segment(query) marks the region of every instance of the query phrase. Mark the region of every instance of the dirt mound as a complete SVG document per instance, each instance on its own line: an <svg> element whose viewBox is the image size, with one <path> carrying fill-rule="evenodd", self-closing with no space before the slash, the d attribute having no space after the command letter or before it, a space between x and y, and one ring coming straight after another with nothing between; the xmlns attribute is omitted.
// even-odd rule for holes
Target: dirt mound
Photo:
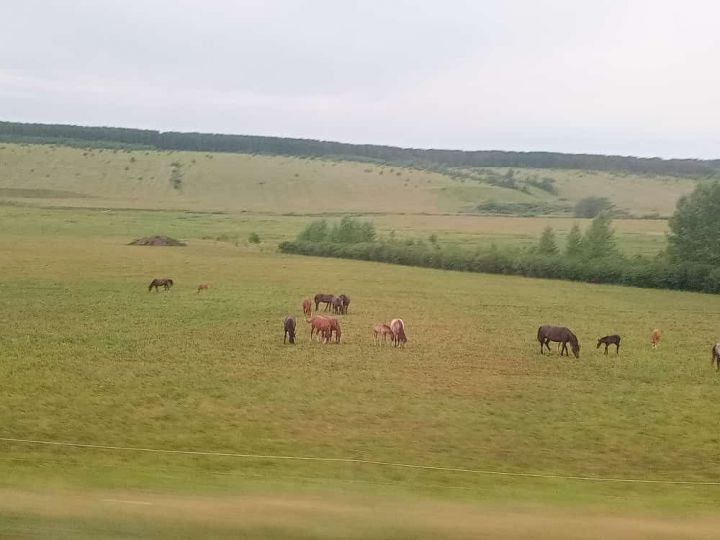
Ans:
<svg viewBox="0 0 720 540"><path fill-rule="evenodd" d="M129 243L129 245L152 246L185 246L186 244L182 242L172 238L165 236L150 236L137 239Z"/></svg>

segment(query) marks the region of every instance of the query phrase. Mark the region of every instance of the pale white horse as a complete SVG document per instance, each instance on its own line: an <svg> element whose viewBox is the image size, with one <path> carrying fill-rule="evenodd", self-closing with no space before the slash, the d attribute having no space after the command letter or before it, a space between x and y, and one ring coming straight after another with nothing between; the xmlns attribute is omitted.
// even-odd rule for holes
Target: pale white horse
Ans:
<svg viewBox="0 0 720 540"><path fill-rule="evenodd" d="M405 332L405 328L404 323L402 319L393 319L389 325L392 331L393 335L393 342L395 346L403 346L408 342Z"/></svg>
<svg viewBox="0 0 720 540"><path fill-rule="evenodd" d="M720 370L720 343L715 343L715 344L712 349L712 354L711 367L713 364L717 364L716 370Z"/></svg>

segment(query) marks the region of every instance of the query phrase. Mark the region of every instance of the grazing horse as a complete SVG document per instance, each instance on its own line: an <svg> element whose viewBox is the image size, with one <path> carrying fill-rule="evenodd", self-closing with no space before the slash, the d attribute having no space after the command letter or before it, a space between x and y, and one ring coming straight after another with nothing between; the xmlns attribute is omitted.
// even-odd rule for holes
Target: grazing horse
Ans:
<svg viewBox="0 0 720 540"><path fill-rule="evenodd" d="M342 333L340 324L338 320L334 318L328 318L329 324L330 322L330 327L328 337L329 341L332 337L332 333L335 332L336 343L340 343Z"/></svg>
<svg viewBox="0 0 720 540"><path fill-rule="evenodd" d="M319 304L323 303L326 304L325 311L328 311L335 297L331 294L324 294L320 293L315 295L314 300L315 305L315 309L317 312L319 308Z"/></svg>
<svg viewBox="0 0 720 540"><path fill-rule="evenodd" d="M393 337L393 333L391 327L388 325L383 323L379 323L373 326L373 340L374 344L379 344L381 337L384 344L387 340L387 336Z"/></svg>
<svg viewBox="0 0 720 540"><path fill-rule="evenodd" d="M597 346L596 348L600 348L601 344L605 345L604 355L608 355L608 347L612 344L616 345L616 354L619 354L619 349L621 338L619 335L610 335L598 339Z"/></svg>
<svg viewBox="0 0 720 540"><path fill-rule="evenodd" d="M209 291L209 286L207 283L203 283L198 285L197 292L199 294L201 290Z"/></svg>
<svg viewBox="0 0 720 540"><path fill-rule="evenodd" d="M303 300L302 308L303 306L303 312L306 318L307 318L311 317L312 313L312 304L311 299L307 298Z"/></svg>
<svg viewBox="0 0 720 540"><path fill-rule="evenodd" d="M147 289L149 293L152 289L154 287L157 293L159 291L159 287L163 286L166 291L170 289L174 284L172 279L166 278L154 278Z"/></svg>
<svg viewBox="0 0 720 540"><path fill-rule="evenodd" d="M393 319L389 325L391 329L392 333L392 341L396 347L400 346L404 346L408 341L406 336L405 331L404 323L402 319Z"/></svg>
<svg viewBox="0 0 720 540"><path fill-rule="evenodd" d="M342 294L338 297L342 300L342 313L347 315L349 307L350 303L350 297L344 294Z"/></svg>
<svg viewBox="0 0 720 540"><path fill-rule="evenodd" d="M574 333L566 327L559 327L548 325L543 325L538 328L537 338L540 343L540 351L543 355L543 348L546 347L550 353L549 341L558 342L562 344L560 355L565 354L569 356L567 345L568 341L571 345L572 351L575 357L579 358L580 345Z"/></svg>
<svg viewBox="0 0 720 540"><path fill-rule="evenodd" d="M334 297L331 304L333 313L338 314L343 314L344 312L344 305L343 301L341 297Z"/></svg>
<svg viewBox="0 0 720 540"><path fill-rule="evenodd" d="M661 331L657 328L652 331L651 338L651 345L653 349L657 348L661 339Z"/></svg>
<svg viewBox="0 0 720 540"><path fill-rule="evenodd" d="M322 340L326 343L330 340L332 332L332 326L329 318L322 316L316 316L305 320L311 325L310 342L316 333L319 341L322 335Z"/></svg>
<svg viewBox="0 0 720 540"><path fill-rule="evenodd" d="M713 346L712 351L712 355L711 366L716 363L718 365L717 366L716 370L720 370L720 343L717 343Z"/></svg>
<svg viewBox="0 0 720 540"><path fill-rule="evenodd" d="M284 320L284 338L283 343L285 344L287 339L289 339L290 344L295 344L296 330L296 320L294 316L288 315Z"/></svg>

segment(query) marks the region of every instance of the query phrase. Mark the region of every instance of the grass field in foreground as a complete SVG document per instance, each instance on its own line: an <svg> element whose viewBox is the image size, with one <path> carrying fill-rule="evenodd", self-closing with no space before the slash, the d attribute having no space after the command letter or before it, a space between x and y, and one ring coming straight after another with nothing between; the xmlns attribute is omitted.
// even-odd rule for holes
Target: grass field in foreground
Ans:
<svg viewBox="0 0 720 540"><path fill-rule="evenodd" d="M720 411L718 376L709 366L709 346L718 339L720 299L714 296L416 269L360 262L285 256L192 237L186 248L144 248L127 246L114 221L122 215L133 233L148 226L128 214L93 214L92 225L54 221L66 211L53 211L52 217L35 215L34 226L9 226L21 218L5 215L0 242L0 436L123 446L223 452L354 458L472 469L548 474L677 480L719 480L717 419ZM399 498L481 502L486 505L541 505L619 512L715 513L719 487L589 483L576 481L502 477L353 464L165 455L42 447L3 442L0 460L0 487L13 490L152 491L213 496L241 494L305 493ZM287 313L300 314L301 299L323 290L352 296L351 314L342 318L344 337L341 346L309 343L303 322L297 346L282 346L281 319ZM548 322L572 326L583 344L581 360L539 355L535 335L537 325ZM406 319L410 343L406 351L371 345L370 324L397 316ZM595 338L614 331L623 335L622 355L605 357L593 347ZM169 293L147 293L147 283L155 276L172 276L178 285ZM652 352L647 341L653 326L664 330L662 348ZM212 284L208 294L194 294L200 281ZM3 521L17 515L0 510Z"/></svg>

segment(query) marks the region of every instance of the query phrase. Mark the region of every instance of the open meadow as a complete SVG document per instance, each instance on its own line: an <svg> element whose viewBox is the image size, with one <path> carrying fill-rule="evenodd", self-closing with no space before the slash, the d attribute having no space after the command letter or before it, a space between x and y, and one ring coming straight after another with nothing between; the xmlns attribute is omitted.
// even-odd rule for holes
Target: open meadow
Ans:
<svg viewBox="0 0 720 540"><path fill-rule="evenodd" d="M361 262L279 255L269 242L248 246L244 234L252 229L269 240L295 235L303 221L249 220L243 230L232 215L36 208L0 206L0 438L0 536L42 535L51 530L64 537L182 536L310 537L521 537L541 527L551 539L606 531L606 536L712 538L720 485L597 482L551 476L704 482L719 482L717 419L720 415L718 376L710 366L710 346L718 339L720 300L716 296L439 271ZM353 298L340 345L310 343L299 303L316 292L346 293ZM580 360L540 354L535 331L544 322L573 327L582 345ZM410 342L405 350L372 345L370 326L395 317L404 318ZM195 455L13 443L9 438L121 447L247 455ZM188 247L167 248L126 246L135 237L160 232L188 240ZM602 356L594 340L612 332L624 336L620 355ZM300 319L297 345L282 345L282 318L290 312ZM153 276L175 279L171 292L147 293ZM665 332L659 350L650 350L649 334L655 326ZM222 233L240 230L238 242L213 240ZM546 474L552 478L478 473ZM366 461L438 467L421 469ZM195 293L199 282L211 284L208 292ZM323 458L319 460L277 459L272 456Z"/></svg>

